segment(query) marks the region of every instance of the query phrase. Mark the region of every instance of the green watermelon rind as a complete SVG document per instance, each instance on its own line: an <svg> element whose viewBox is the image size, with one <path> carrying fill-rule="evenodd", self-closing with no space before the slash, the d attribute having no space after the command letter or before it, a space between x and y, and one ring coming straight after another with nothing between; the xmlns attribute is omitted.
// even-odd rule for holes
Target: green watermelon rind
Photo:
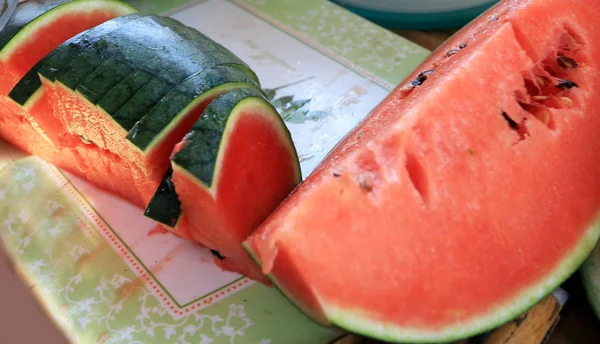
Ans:
<svg viewBox="0 0 600 344"><path fill-rule="evenodd" d="M113 5L115 10L124 13L135 13L138 11L133 7L117 0L76 0L59 5L53 8L41 15L37 17L19 31L0 51L0 59L4 60L14 52L18 48L21 43L34 35L38 27L48 24L65 13L72 12L89 12L97 10L110 9Z"/></svg>
<svg viewBox="0 0 600 344"><path fill-rule="evenodd" d="M335 324L317 320L315 316L311 313L310 308L305 305L304 303L297 299L289 292L284 288L281 285L276 277L272 274L266 274L266 277L272 282L274 287L297 309L306 316L310 320L316 324L322 326L335 327ZM246 251L248 255L255 264L262 270L262 264L257 256L245 240L242 244L242 248Z"/></svg>
<svg viewBox="0 0 600 344"><path fill-rule="evenodd" d="M131 145L148 154L155 150L159 142L174 129L175 125L181 121L183 117L187 114L197 105L208 98L209 98L215 94L219 94L243 87L250 87L254 85L250 82L228 82L214 87L197 97L175 116L167 126L143 149L137 146L132 142Z"/></svg>
<svg viewBox="0 0 600 344"><path fill-rule="evenodd" d="M296 166L296 178L299 183L301 180L301 170L296 147L294 146L292 137L283 120L277 111L266 98L258 96L258 94L264 94L262 90L253 84L249 83L242 85L241 82L238 87L228 90L233 91L245 88L253 89L257 91L257 95L248 96L235 105L231 110L225 125L222 136L216 156L214 171L219 169L222 161L223 151L227 145L227 138L242 111L238 110L250 103L256 103L270 111L271 115L269 116L280 135L283 135L282 140L288 143L288 147L296 159L294 161L294 166ZM218 179L214 178L209 186L206 184L184 166L176 161L177 153L171 157L172 169L192 180L196 180L198 185L214 198L215 197L215 187L218 183ZM178 218L173 228L166 223L162 223L174 229L180 222ZM152 201L148 206L149 209L152 205ZM218 174L213 171L213 175Z"/></svg>
<svg viewBox="0 0 600 344"><path fill-rule="evenodd" d="M69 1L70 0L56 0L52 2L41 0L32 0L19 2L15 8L14 12L10 17L3 28L0 32L0 50L2 50L23 28L43 14Z"/></svg>
<svg viewBox="0 0 600 344"><path fill-rule="evenodd" d="M162 138L173 130L174 125L181 120L193 105L197 104L199 100L195 100L188 104L185 109L178 113L169 124L168 126L164 128L158 136L156 136L151 145L144 150L140 148L128 140L125 140L130 148L141 153L150 154L159 142L161 142ZM70 93L73 97L77 97L81 101L85 103L90 109L97 109L106 119L112 119L112 116L105 111L105 110L89 101L86 97L78 93L78 92L63 84L58 80L52 82L46 79L46 82L54 84L55 87L60 87L64 90ZM217 93L223 89L228 90L234 83L220 84L209 90L199 97L203 98L211 94ZM40 96L41 93L38 90L30 99L32 105L36 98ZM121 129L124 136L129 133L113 120L113 123L116 127ZM242 83L246 86L251 85L251 84Z"/></svg>
<svg viewBox="0 0 600 344"><path fill-rule="evenodd" d="M600 244L599 242L594 251L593 251L582 265L580 271L580 275L589 303L597 318L600 319Z"/></svg>
<svg viewBox="0 0 600 344"><path fill-rule="evenodd" d="M317 320L308 308L300 301L280 286L276 277L269 274L266 275L284 295L300 310L309 318L318 324L336 328L340 328L346 331L385 341L394 342L398 341L416 343L451 342L471 337L494 329L518 317L533 307L559 286L582 266L584 262L598 269L597 262L590 263L588 258L598 243L600 236L600 212L588 228L577 245L558 265L553 271L539 283L530 287L511 301L508 301L476 319L458 327L448 327L438 331L426 331L407 328L372 320L359 309L349 309L326 303L319 296L315 295L322 307L321 310L325 315L327 322ZM261 267L261 264L250 246L245 241L242 245L252 259ZM596 298L595 305L600 306L600 298ZM600 296L600 283L594 286L598 290Z"/></svg>
<svg viewBox="0 0 600 344"><path fill-rule="evenodd" d="M292 140L291 135L285 124L276 110L266 99L255 96L249 96L240 101L232 110L224 128L222 137L216 157L214 171L218 171L222 165L223 151L227 145L227 139L241 112L240 108L247 106L247 103L256 103L267 108L271 109L271 114L268 118L273 121L274 126L279 127L277 131L280 135L283 135L282 140L289 143L289 148L293 156L297 156L297 152ZM188 178L199 181L196 183L215 197L215 187L219 182L219 178L213 178L211 184L208 185L181 164L176 162L177 152L171 159L174 171L176 168L180 173L184 173ZM299 183L301 176L300 163L296 157L294 164L296 167L297 180ZM250 88L257 88L250 84ZM213 175L219 175L213 172Z"/></svg>
<svg viewBox="0 0 600 344"><path fill-rule="evenodd" d="M135 19L136 13L127 13L114 18L94 27L79 33L61 44L44 57L29 70L13 88L9 94L10 98L17 103L27 108L29 100L41 88L40 73L47 79L54 81L54 77L62 68L67 66L73 57L78 55L86 47L95 43L103 35L117 29L121 25L131 20Z"/></svg>
<svg viewBox="0 0 600 344"><path fill-rule="evenodd" d="M132 73L142 70L152 74L154 78L158 78L163 71L179 64L182 58L202 58L203 64L208 65L213 59L211 50L219 43L210 40L203 46L194 41L190 28L170 18L156 15L147 15L140 18L130 25L124 26L123 30L110 33L105 37L101 38L97 45L90 48L94 55L101 56L109 60L104 61L90 74L77 85L77 91L96 104L100 103L104 96L126 80L127 76ZM120 77L114 74L110 77L111 73L114 73L115 67L105 68L112 61L119 66L126 66L130 68L129 74ZM104 92L89 92L89 89L104 88ZM230 59L240 63L244 63L232 54ZM138 32L146 32L145 36L141 38L134 34ZM147 46L155 46L162 43L162 48L158 50ZM135 39L145 43L139 46L135 45ZM107 45L102 42L111 43ZM107 72L109 77L105 78Z"/></svg>

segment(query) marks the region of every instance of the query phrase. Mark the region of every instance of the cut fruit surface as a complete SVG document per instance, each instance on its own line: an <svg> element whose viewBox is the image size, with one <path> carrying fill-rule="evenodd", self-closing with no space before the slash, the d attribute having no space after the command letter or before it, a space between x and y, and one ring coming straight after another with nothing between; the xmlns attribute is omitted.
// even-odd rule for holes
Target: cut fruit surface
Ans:
<svg viewBox="0 0 600 344"><path fill-rule="evenodd" d="M600 234L598 213L600 205L600 142L595 131L600 124L600 104L597 62L600 58L600 38L596 29L600 11L599 1L542 0L504 0L446 42L354 129L243 245L290 299L317 321L387 341L414 342L452 341L480 333L513 319L540 300L576 270L595 245Z"/></svg>
<svg viewBox="0 0 600 344"><path fill-rule="evenodd" d="M6 26L0 33L0 95L7 95L14 85L39 61L57 46L80 32L100 24L117 16L135 12L133 8L121 2L109 0L42 1L26 1L19 4Z"/></svg>
<svg viewBox="0 0 600 344"><path fill-rule="evenodd" d="M290 192L299 182L301 178L298 159L289 133L280 116L257 88L244 88L226 92L211 102L181 143L176 148L172 157L173 172L172 180L181 203L185 225L189 225L189 231L196 241L216 252L215 262L224 269L238 272L252 278L266 282L260 271L240 246L242 242Z"/></svg>
<svg viewBox="0 0 600 344"><path fill-rule="evenodd" d="M111 152L120 158L121 164L128 165L128 171L124 178L133 178L139 204L147 205L154 195L170 165L169 158L174 147L191 128L206 106L213 98L230 89L253 85L239 69L229 67L216 67L191 77L164 97L147 115L143 117L129 133L108 114L59 82L48 88L54 90L51 101L56 115L68 134L83 137L101 149ZM122 183L113 175L116 184Z"/></svg>

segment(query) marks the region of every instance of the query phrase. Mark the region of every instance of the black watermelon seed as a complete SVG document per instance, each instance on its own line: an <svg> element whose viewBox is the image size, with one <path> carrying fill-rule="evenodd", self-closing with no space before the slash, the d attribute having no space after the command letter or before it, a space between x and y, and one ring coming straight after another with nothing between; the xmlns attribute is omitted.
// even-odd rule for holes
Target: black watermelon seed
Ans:
<svg viewBox="0 0 600 344"><path fill-rule="evenodd" d="M418 79L414 79L416 80L412 80L410 83L410 86L414 87L419 86L422 84L422 81L419 81Z"/></svg>
<svg viewBox="0 0 600 344"><path fill-rule="evenodd" d="M463 43L458 46L460 47L458 48L463 49L467 47L467 44Z"/></svg>
<svg viewBox="0 0 600 344"><path fill-rule="evenodd" d="M92 144L93 144L93 141L90 140L85 137L86 136L80 135L80 139L83 143L87 145Z"/></svg>
<svg viewBox="0 0 600 344"><path fill-rule="evenodd" d="M577 62L573 59L565 56L559 56L557 59L558 64L563 68L566 69L572 69L577 67L578 66Z"/></svg>
<svg viewBox="0 0 600 344"><path fill-rule="evenodd" d="M362 189L367 192L371 192L373 190L373 186L370 179L369 178L364 176L365 175L360 175L359 178L359 185L361 188Z"/></svg>
<svg viewBox="0 0 600 344"><path fill-rule="evenodd" d="M432 68L431 70L427 70L420 73L419 76L420 77L425 77L425 78L429 75L431 75L434 71Z"/></svg>
<svg viewBox="0 0 600 344"><path fill-rule="evenodd" d="M568 80L561 79L557 78L557 83L556 87L557 87L564 90L570 89L575 87L579 87L575 82Z"/></svg>
<svg viewBox="0 0 600 344"><path fill-rule="evenodd" d="M508 123L510 128L514 130L519 130L519 125L512 119L508 116L506 112L502 112L502 115L504 118Z"/></svg>
<svg viewBox="0 0 600 344"><path fill-rule="evenodd" d="M220 260L224 260L224 258L218 251L211 249L210 251L214 257L215 255L215 257Z"/></svg>
<svg viewBox="0 0 600 344"><path fill-rule="evenodd" d="M427 80L427 76L433 73L435 71L432 69L430 70L423 71L417 76L418 77L410 82L410 86L414 87L422 85L425 80Z"/></svg>
<svg viewBox="0 0 600 344"><path fill-rule="evenodd" d="M448 51L445 53L445 56L449 57L455 54L460 50L457 49L453 49Z"/></svg>

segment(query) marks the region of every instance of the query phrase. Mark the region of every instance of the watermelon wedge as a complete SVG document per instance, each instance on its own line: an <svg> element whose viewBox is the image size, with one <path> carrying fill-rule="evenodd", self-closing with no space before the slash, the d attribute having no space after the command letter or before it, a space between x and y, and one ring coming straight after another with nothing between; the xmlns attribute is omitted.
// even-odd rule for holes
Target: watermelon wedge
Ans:
<svg viewBox="0 0 600 344"><path fill-rule="evenodd" d="M52 1L31 0L20 3L5 27L0 33L0 95L6 95L12 88L36 63L53 50L57 46L80 32L100 24L117 16L135 12L133 8L126 4L117 1L107 0L94 0Z"/></svg>
<svg viewBox="0 0 600 344"><path fill-rule="evenodd" d="M184 220L183 228L189 228L189 232L196 241L214 251L215 262L225 270L234 271L267 283L265 277L242 248L241 243L291 191L300 181L301 177L298 158L289 133L280 116L263 95L262 91L255 87L237 89L224 93L211 102L186 136L176 147L172 156L172 183L181 203Z"/></svg>
<svg viewBox="0 0 600 344"><path fill-rule="evenodd" d="M478 334L517 317L553 290L579 267L598 242L600 195L600 141L596 132L600 124L600 84L597 80L600 57L600 37L596 28L600 15L600 2L593 0L504 0L448 40L337 146L319 166L243 244L277 286L314 320L389 342L446 342Z"/></svg>
<svg viewBox="0 0 600 344"><path fill-rule="evenodd" d="M594 312L600 321L600 243L591 255L587 259L581 267L580 272L582 282L590 304Z"/></svg>

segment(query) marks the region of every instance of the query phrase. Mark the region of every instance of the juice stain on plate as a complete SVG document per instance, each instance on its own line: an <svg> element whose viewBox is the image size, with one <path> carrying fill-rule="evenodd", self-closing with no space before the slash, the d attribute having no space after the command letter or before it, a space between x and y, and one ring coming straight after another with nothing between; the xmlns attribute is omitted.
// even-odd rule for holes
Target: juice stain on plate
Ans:
<svg viewBox="0 0 600 344"><path fill-rule="evenodd" d="M164 235L169 233L169 231L160 225L157 225L155 228L148 232L148 235L149 237L157 235Z"/></svg>

